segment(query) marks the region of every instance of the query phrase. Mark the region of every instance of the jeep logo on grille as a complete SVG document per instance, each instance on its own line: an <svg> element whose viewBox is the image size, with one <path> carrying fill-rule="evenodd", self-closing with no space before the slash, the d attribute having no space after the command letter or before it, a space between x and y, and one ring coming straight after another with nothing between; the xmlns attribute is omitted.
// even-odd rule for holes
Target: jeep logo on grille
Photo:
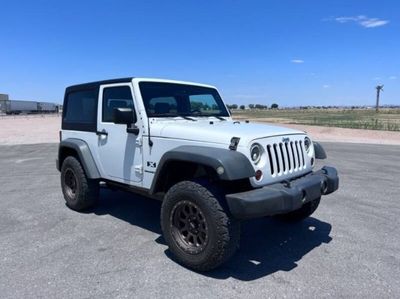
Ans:
<svg viewBox="0 0 400 299"><path fill-rule="evenodd" d="M289 142L290 141L289 137L283 137L282 140L283 143Z"/></svg>

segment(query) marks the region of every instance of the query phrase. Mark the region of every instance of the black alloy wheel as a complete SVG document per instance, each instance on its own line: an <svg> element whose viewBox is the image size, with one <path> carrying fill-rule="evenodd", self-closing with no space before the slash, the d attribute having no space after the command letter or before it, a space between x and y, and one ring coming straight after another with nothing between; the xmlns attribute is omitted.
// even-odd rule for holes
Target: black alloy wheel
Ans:
<svg viewBox="0 0 400 299"><path fill-rule="evenodd" d="M206 247L208 240L208 228L206 220L203 213L199 207L192 202L188 201L181 201L175 205L171 214L172 234L178 245L184 250L195 254L201 252Z"/></svg>

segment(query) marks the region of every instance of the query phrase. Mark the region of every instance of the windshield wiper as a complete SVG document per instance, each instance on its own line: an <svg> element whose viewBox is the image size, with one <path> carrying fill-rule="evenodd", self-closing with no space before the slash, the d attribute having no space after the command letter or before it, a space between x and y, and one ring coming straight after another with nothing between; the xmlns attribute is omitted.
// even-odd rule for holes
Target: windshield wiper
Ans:
<svg viewBox="0 0 400 299"><path fill-rule="evenodd" d="M211 115L214 117L220 120L225 121L226 121L226 119L220 116L216 115Z"/></svg>
<svg viewBox="0 0 400 299"><path fill-rule="evenodd" d="M161 113L154 115L150 115L150 117L180 117L184 119L193 121L197 121L197 120L192 118L185 115L172 113Z"/></svg>
<svg viewBox="0 0 400 299"><path fill-rule="evenodd" d="M226 119L218 115L214 115L210 114L211 115L203 114L193 114L190 116L197 117L214 117L222 121L226 121Z"/></svg>
<svg viewBox="0 0 400 299"><path fill-rule="evenodd" d="M187 120L196 121L197 121L197 120L187 116L183 115L177 115Z"/></svg>

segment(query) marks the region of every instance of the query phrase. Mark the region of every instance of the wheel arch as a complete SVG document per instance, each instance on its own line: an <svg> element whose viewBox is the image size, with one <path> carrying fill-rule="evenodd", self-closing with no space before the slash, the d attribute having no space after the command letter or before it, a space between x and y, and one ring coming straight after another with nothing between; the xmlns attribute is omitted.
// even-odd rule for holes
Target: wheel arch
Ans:
<svg viewBox="0 0 400 299"><path fill-rule="evenodd" d="M243 154L239 152L226 149L200 146L181 146L164 153L159 162L150 189L150 194L154 194L165 189L168 185L168 181L171 175L176 175L182 179L187 179L200 170L205 172L206 176L216 180L227 181L232 181L249 178L255 175L254 169L247 157ZM222 166L223 171L220 170Z"/></svg>
<svg viewBox="0 0 400 299"><path fill-rule="evenodd" d="M92 154L88 145L86 142L80 139L72 138L68 138L68 139L61 141L59 145L57 164L57 169L61 171L62 164L66 157L70 156L74 156L78 158L88 178L92 179L96 179L100 178L100 174L92 155Z"/></svg>

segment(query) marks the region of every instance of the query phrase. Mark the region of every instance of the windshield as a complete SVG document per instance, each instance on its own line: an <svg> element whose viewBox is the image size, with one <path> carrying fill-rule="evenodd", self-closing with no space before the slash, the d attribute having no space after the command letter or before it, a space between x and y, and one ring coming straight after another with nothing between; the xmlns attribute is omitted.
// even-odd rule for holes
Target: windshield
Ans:
<svg viewBox="0 0 400 299"><path fill-rule="evenodd" d="M190 85L170 83L150 82L140 82L139 85L144 104L148 117L166 117L187 116L191 116L195 117L200 116L221 116L228 117L229 114L221 98L216 90L212 88Z"/></svg>

